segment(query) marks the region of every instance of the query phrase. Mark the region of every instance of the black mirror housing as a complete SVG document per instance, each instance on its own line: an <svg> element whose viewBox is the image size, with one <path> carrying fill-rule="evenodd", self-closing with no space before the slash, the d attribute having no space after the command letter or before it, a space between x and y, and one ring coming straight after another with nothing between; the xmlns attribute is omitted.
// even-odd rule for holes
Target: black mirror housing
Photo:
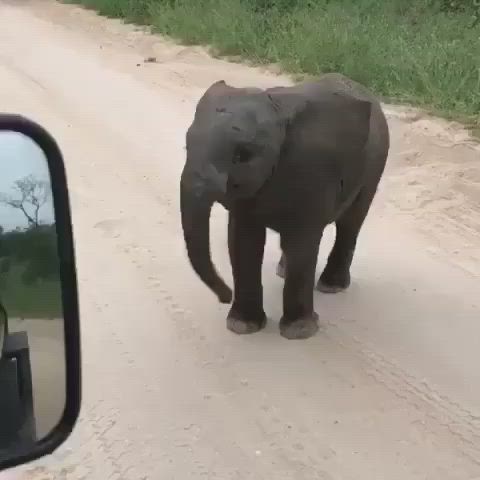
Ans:
<svg viewBox="0 0 480 480"><path fill-rule="evenodd" d="M65 397L63 411L58 413L60 418L44 437L38 438L36 429L32 395L31 343L27 331L8 331L8 314L0 302L0 437L6 437L10 430L21 429L14 448L3 449L0 440L0 471L36 460L55 451L70 435L79 416L81 401L81 361L79 312L75 258L69 198L63 158L60 149L52 135L37 123L21 115L0 113L0 135L4 132L14 132L27 137L38 146L45 156L50 178L52 203L54 212L54 225L50 225L55 233L61 298L61 309L63 316L64 372L64 385ZM17 404L15 399L17 395L21 396L22 421L17 427L13 420ZM7 166L0 161L0 169L2 173ZM0 160L2 156L0 143ZM3 269L0 273L0 279L3 274Z"/></svg>

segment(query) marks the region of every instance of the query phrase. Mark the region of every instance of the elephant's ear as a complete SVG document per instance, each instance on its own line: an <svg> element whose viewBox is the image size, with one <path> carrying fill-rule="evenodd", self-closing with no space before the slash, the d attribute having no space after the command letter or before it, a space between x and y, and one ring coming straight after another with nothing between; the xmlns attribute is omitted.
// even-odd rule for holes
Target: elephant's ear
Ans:
<svg viewBox="0 0 480 480"><path fill-rule="evenodd" d="M370 130L370 121L372 105L370 100L356 97L345 92L303 92L298 89L292 91L288 88L271 89L269 96L279 116L281 122L285 122L287 129L287 139L293 135L296 141L300 141L320 149L339 152L360 152L368 141Z"/></svg>

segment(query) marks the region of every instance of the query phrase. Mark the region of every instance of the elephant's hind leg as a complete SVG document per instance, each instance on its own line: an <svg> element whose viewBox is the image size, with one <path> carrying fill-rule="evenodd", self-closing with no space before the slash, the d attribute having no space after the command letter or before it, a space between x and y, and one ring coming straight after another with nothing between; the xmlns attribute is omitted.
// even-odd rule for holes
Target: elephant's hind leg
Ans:
<svg viewBox="0 0 480 480"><path fill-rule="evenodd" d="M266 317L263 307L263 293L261 277L264 248L266 237L266 230L264 226L256 223L241 214L237 215L230 213L229 218L228 237L229 251L234 283L234 298L232 306L227 318L227 328L237 334L245 334L254 333L264 328L266 324Z"/></svg>
<svg viewBox="0 0 480 480"><path fill-rule="evenodd" d="M334 245L328 259L327 264L317 283L316 289L324 293L337 293L348 288L351 282L350 269L352 262L359 233L366 217L375 194L375 190L362 190L351 205L336 222L336 237Z"/></svg>

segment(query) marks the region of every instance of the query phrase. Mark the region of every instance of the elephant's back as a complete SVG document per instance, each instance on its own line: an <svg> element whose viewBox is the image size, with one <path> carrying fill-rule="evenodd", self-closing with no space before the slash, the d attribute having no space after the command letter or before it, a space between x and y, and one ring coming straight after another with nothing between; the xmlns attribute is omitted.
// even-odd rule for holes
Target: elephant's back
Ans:
<svg viewBox="0 0 480 480"><path fill-rule="evenodd" d="M313 98L320 97L326 93L337 93L349 95L359 99L371 102L372 106L370 121L370 129L369 140L367 146L369 156L380 158L386 158L389 150L390 142L389 130L387 120L379 100L368 88L354 80L340 73L327 73L315 80L302 83L287 88L292 93Z"/></svg>
<svg viewBox="0 0 480 480"><path fill-rule="evenodd" d="M367 100L372 103L372 107L370 121L370 130L369 139L366 147L369 156L380 162L386 160L390 145L390 139L388 123L379 100L367 87L344 75L339 73L329 73L321 76L314 84L322 91L326 90L351 95L361 100Z"/></svg>
<svg viewBox="0 0 480 480"><path fill-rule="evenodd" d="M378 99L368 88L356 81L340 73L328 73L321 76L314 82L308 82L312 85L315 85L320 92L328 91L348 94L359 99L368 100L380 108L380 103ZM308 83L304 84L308 86Z"/></svg>

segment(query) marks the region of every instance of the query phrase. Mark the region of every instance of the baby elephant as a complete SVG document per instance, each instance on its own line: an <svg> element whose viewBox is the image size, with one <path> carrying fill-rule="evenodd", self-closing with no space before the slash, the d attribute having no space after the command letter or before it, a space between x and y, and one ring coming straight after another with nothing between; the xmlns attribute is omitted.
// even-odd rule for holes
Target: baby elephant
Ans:
<svg viewBox="0 0 480 480"><path fill-rule="evenodd" d="M261 275L267 227L279 233L282 255L277 272L285 278L283 293L283 316L280 322L280 333L288 339L302 339L310 337L318 330L318 316L314 309L313 297L318 250L324 229L330 223L336 223L336 239L325 268L317 284L317 289L323 292L336 292L346 289L350 283L350 269L358 235L369 209L385 167L390 142L387 122L378 100L363 86L339 74L327 74L314 81L290 87L277 87L264 90L255 88L235 88L220 80L210 86L199 101L192 123L186 135L187 158L181 177L181 214L184 236L191 265L200 278L217 296L221 303L231 303L232 292L215 270L210 253L209 218L213 202L219 202L229 211L228 246L234 281L233 303L227 318L227 328L238 334L257 332L266 325Z"/></svg>

